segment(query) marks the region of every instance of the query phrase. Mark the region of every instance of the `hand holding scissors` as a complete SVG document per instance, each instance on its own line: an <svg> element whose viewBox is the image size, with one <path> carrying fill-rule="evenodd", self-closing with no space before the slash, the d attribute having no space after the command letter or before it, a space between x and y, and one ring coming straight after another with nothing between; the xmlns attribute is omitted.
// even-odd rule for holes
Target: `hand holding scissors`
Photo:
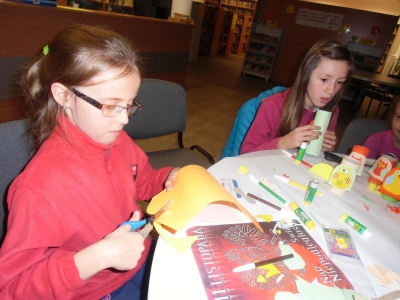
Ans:
<svg viewBox="0 0 400 300"><path fill-rule="evenodd" d="M168 202L156 213L156 214L148 218L142 220L136 221L127 221L120 224L120 226L129 225L131 226L131 230L129 231L133 232L142 227L144 227L142 229L138 231L145 239L149 233L153 228L153 224L156 219L164 213L167 209L173 202L173 200L172 200Z"/></svg>
<svg viewBox="0 0 400 300"><path fill-rule="evenodd" d="M127 221L120 224L120 226L129 225L131 226L131 230L129 231L133 232L142 227L144 227L142 229L138 231L145 239L149 233L153 228L153 224L155 219L155 216L151 216L151 217L142 220L136 221Z"/></svg>

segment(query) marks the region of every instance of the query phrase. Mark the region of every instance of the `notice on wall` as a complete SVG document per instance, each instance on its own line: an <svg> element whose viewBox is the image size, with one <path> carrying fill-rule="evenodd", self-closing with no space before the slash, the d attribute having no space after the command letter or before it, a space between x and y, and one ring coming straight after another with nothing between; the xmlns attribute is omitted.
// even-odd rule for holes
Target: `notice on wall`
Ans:
<svg viewBox="0 0 400 300"><path fill-rule="evenodd" d="M313 27L322 28L330 30L336 31L340 30L342 21L343 19L343 15L339 14L332 13L312 10L301 8L298 12L296 19L296 24Z"/></svg>

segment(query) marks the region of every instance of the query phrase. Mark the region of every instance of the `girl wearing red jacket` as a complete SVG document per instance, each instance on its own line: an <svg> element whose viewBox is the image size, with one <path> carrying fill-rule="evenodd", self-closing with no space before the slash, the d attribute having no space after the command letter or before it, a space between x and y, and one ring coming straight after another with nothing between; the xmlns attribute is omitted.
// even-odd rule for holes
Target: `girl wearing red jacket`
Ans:
<svg viewBox="0 0 400 300"><path fill-rule="evenodd" d="M171 190L178 169L166 168L156 170L151 167L145 154L129 137L123 130L129 118L139 113L141 105L135 101L141 81L137 53L128 41L114 32L106 29L82 25L70 25L61 30L48 45L44 47L23 72L21 83L28 106L32 132L38 151L22 173L14 181L9 189L8 200L9 216L6 236L0 251L0 299L111 299L140 299L145 264L151 241L137 232L131 232L130 225L118 226L126 220L138 220L142 217L137 201L150 199L164 188Z"/></svg>

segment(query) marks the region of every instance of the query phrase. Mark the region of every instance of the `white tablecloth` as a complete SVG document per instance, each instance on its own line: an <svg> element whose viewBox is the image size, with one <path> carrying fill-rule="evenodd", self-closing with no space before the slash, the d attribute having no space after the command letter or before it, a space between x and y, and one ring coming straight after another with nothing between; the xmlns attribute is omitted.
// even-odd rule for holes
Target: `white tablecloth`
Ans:
<svg viewBox="0 0 400 300"><path fill-rule="evenodd" d="M294 201L312 218L317 225L314 229L307 231L328 254L326 244L320 224L341 228L348 229L355 244L365 270L365 274L368 278L373 289L368 297L380 296L391 291L365 269L368 266L377 264L400 275L400 237L399 233L400 225L400 214L390 211L388 204L399 208L399 204L391 204L382 199L379 194L368 190L368 174L364 171L354 184L351 191L341 196L332 193L326 180L311 172L309 168L302 164L296 165L293 159L284 154L279 150L257 152L233 158L226 158L209 168L209 172L229 190L229 182L235 179L242 191L257 195L270 202L283 207L279 201L261 187L257 185L247 176L239 174L238 169L241 165L248 167L248 172L261 181L265 179L276 187L275 192L289 202ZM153 263L150 282L149 300L168 299L207 299L191 249L180 255L161 238L158 241ZM226 224L250 221L240 211L219 204L211 204L199 213L188 226L211 224ZM322 192L323 196L315 196L313 203L308 207L303 205L305 191L299 188L277 180L274 175L284 176L284 174L294 181L307 185L313 179L318 179L320 183L318 190ZM254 215L265 214L272 214L279 220L285 213L297 218L287 207L280 213L266 205L260 203L250 204L242 198L237 199ZM346 213L365 225L373 234L371 238L366 238L342 222L339 217ZM322 156L314 157L306 154L303 159L312 164L323 162ZM346 274L352 283L356 280L352 274ZM391 289L400 289L399 285L392 285ZM366 198L373 202L365 201Z"/></svg>

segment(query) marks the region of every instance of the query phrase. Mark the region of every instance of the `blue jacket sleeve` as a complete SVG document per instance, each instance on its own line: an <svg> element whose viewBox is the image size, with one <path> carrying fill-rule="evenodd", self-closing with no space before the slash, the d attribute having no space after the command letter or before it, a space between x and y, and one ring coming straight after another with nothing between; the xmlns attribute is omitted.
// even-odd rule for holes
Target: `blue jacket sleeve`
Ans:
<svg viewBox="0 0 400 300"><path fill-rule="evenodd" d="M261 101L265 98L277 93L286 90L286 88L279 86L263 92L258 95L258 96L247 101L240 109L235 120L233 127L220 159L227 157L233 157L239 155L241 146L243 142L245 136L253 121L256 114L257 110L260 105Z"/></svg>

